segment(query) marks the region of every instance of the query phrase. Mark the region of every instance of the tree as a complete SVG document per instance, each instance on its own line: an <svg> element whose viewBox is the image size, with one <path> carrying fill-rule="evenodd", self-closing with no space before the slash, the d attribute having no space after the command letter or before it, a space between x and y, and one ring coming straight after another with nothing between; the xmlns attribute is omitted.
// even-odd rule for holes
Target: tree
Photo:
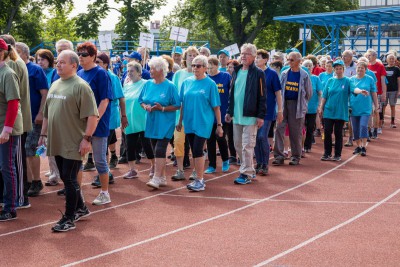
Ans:
<svg viewBox="0 0 400 267"><path fill-rule="evenodd" d="M25 42L30 46L40 43L42 39L43 27L43 17L44 19L43 10L45 8L53 8L62 9L64 5L73 3L73 0L1 0L3 12L0 12L0 34L11 34L19 41Z"/></svg>
<svg viewBox="0 0 400 267"><path fill-rule="evenodd" d="M209 31L214 43L221 47L237 42L239 46L247 42L253 43L253 42L271 47L279 46L283 49L295 45L298 39L299 24L278 23L273 21L273 17L278 16L307 13L335 11L352 9L358 6L351 1L347 0L234 0L187 0L184 2L179 2L175 9L165 20L168 26L180 26L189 28L204 34Z"/></svg>
<svg viewBox="0 0 400 267"><path fill-rule="evenodd" d="M140 32L145 30L143 27L144 22L148 20L153 13L155 8L159 8L166 0L113 0L117 3L123 3L123 7L119 9L111 8L107 0L95 0L94 4L88 4L88 13L82 13L77 16L76 24L77 34L83 38L92 38L97 36L101 19L106 16L110 9L116 9L120 14L119 21L116 26L115 32L120 34L122 40L134 40L138 38Z"/></svg>
<svg viewBox="0 0 400 267"><path fill-rule="evenodd" d="M69 16L73 9L73 4L66 4L65 8L59 9L55 7L50 8L49 12L51 16L46 20L44 28L44 33L43 35L45 40L55 42L61 39L67 39L73 41L77 41L76 32L75 19L70 19Z"/></svg>

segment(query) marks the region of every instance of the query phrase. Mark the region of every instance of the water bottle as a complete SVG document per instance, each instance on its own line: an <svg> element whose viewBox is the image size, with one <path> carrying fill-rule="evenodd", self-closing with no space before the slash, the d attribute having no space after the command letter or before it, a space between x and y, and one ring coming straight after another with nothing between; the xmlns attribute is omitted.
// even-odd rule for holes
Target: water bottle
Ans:
<svg viewBox="0 0 400 267"><path fill-rule="evenodd" d="M45 145L42 145L38 147L36 151L36 157L39 157L40 156L44 158L46 157L46 151L47 149Z"/></svg>

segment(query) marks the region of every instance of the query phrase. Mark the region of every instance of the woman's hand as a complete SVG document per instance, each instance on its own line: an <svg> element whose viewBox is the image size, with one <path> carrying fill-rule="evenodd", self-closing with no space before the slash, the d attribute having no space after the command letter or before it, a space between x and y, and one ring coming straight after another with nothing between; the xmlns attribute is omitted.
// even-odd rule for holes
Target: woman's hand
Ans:
<svg viewBox="0 0 400 267"><path fill-rule="evenodd" d="M179 132L181 132L182 128L182 123L178 123L178 125L176 125L176 130Z"/></svg>
<svg viewBox="0 0 400 267"><path fill-rule="evenodd" d="M163 107L161 106L162 105L156 102L151 108L152 111L157 110L162 111Z"/></svg>
<svg viewBox="0 0 400 267"><path fill-rule="evenodd" d="M361 94L365 95L363 96L368 96L369 94L370 93L366 90L362 89L361 92Z"/></svg>
<svg viewBox="0 0 400 267"><path fill-rule="evenodd" d="M215 133L218 137L223 137L223 132L224 134L223 128L221 126L217 126Z"/></svg>

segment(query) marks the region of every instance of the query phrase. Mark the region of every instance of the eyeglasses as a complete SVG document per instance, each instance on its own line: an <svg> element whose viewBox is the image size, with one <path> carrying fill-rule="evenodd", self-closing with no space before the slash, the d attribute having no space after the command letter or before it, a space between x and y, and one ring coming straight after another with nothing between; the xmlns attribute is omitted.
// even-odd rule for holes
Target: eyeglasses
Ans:
<svg viewBox="0 0 400 267"><path fill-rule="evenodd" d="M78 52L77 55L79 56L86 57L90 56L88 52Z"/></svg>
<svg viewBox="0 0 400 267"><path fill-rule="evenodd" d="M191 67L194 68L199 68L204 67L204 65L198 64L192 64Z"/></svg>

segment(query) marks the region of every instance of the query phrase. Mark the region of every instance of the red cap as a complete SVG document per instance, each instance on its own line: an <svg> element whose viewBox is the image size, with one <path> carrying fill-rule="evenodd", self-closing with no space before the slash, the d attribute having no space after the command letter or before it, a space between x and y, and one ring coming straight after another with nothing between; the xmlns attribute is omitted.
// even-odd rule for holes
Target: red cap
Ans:
<svg viewBox="0 0 400 267"><path fill-rule="evenodd" d="M8 50L8 46L4 40L0 38L0 49L4 50Z"/></svg>

